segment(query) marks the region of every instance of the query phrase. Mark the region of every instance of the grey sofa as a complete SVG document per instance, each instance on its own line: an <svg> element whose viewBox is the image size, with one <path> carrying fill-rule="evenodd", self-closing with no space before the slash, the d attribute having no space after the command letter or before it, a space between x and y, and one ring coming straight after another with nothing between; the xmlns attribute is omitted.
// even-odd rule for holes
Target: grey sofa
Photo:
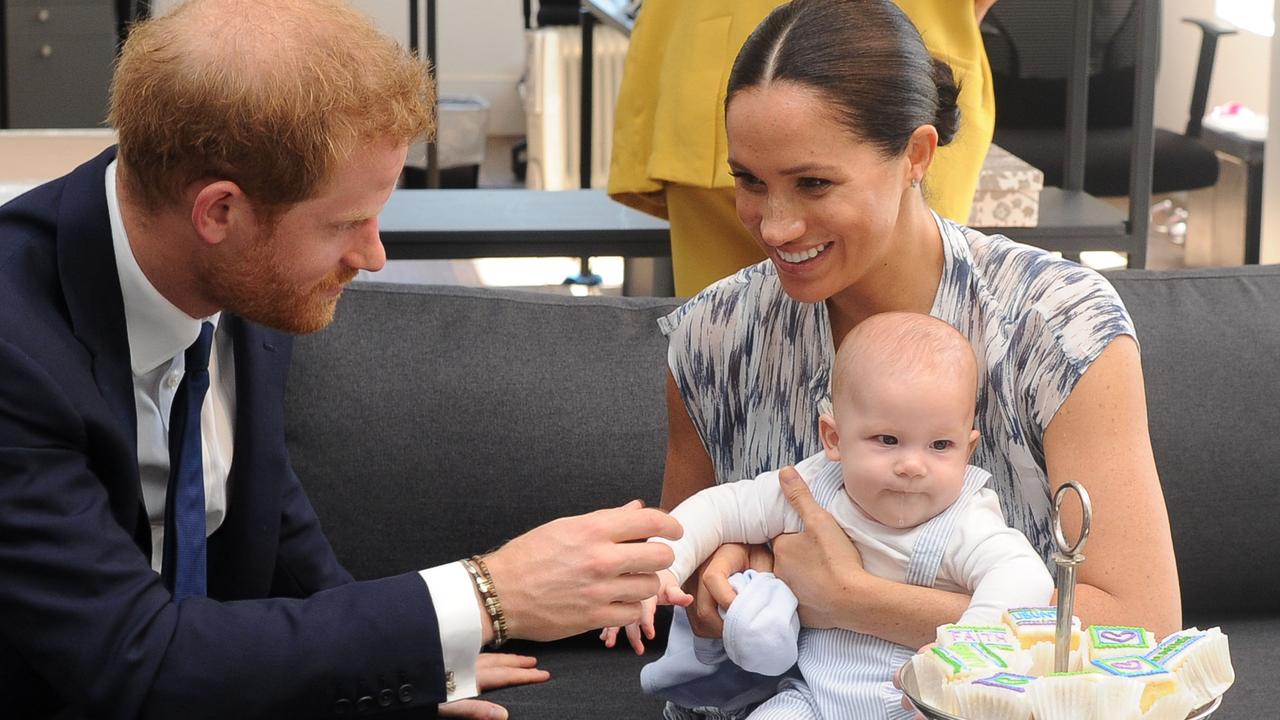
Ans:
<svg viewBox="0 0 1280 720"><path fill-rule="evenodd" d="M654 320L677 305L673 299L577 297L477 289L368 284L349 289L331 329L297 341L289 387L287 433L292 458L339 556L359 579L403 572L483 551L543 521L640 498L658 502L665 448L665 343ZM1280 665L1280 336L1280 266L1218 270L1161 272L1125 271L1111 275L1139 327L1154 448L1172 520L1187 625L1221 625L1229 635L1238 678L1215 720L1273 717L1280 697L1269 678ZM640 659L626 649L604 650L590 634L547 645L511 643L513 650L535 654L554 678L545 685L494 692L515 718L658 718L660 703L639 692Z"/></svg>

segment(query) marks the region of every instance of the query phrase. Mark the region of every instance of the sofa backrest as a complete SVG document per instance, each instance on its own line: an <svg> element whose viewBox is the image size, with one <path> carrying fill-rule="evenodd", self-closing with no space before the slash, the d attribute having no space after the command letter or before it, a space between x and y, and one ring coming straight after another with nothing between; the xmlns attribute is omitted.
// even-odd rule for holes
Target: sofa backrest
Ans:
<svg viewBox="0 0 1280 720"><path fill-rule="evenodd" d="M1280 509L1280 265L1221 269L1162 271L1124 271L1108 274L1135 320L1142 352L1152 444L1171 520L1187 623L1209 621L1225 615L1275 613L1280 611L1280 538L1275 515Z"/></svg>
<svg viewBox="0 0 1280 720"><path fill-rule="evenodd" d="M347 290L332 328L296 342L288 396L287 432L292 459L339 555L357 577L367 578L415 569L485 550L541 522L638 498L658 502L665 446L665 343L654 320L679 304L672 299L595 297L583 298L488 289L359 284ZM1188 624L1231 615L1280 612L1280 535L1274 529L1280 494L1280 267L1161 272L1125 271L1109 274L1134 318L1142 349L1153 446L1170 514Z"/></svg>
<svg viewBox="0 0 1280 720"><path fill-rule="evenodd" d="M360 579L418 569L484 551L554 517L586 512L640 498L657 505L665 457L665 342L655 320L679 305L673 299L581 297L504 290L360 283L345 291L331 328L296 341L287 397L287 438L292 461L341 560Z"/></svg>

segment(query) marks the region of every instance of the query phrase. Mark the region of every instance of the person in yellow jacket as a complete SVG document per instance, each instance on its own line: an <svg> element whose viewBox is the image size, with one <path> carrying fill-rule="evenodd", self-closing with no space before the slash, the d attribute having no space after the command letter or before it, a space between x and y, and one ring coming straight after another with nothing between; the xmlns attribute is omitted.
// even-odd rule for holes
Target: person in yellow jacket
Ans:
<svg viewBox="0 0 1280 720"><path fill-rule="evenodd" d="M782 3L777 0L645 0L633 29L616 111L608 192L615 200L670 221L675 294L688 297L712 282L765 258L737 217L726 152L724 105L727 77L742 43L768 13ZM945 217L964 224L967 220L979 173L992 137L995 111L991 74L979 30L979 21L996 0L894 0L919 29L929 52L950 64L960 84L961 131L951 143L938 151L924 186L932 209Z"/></svg>

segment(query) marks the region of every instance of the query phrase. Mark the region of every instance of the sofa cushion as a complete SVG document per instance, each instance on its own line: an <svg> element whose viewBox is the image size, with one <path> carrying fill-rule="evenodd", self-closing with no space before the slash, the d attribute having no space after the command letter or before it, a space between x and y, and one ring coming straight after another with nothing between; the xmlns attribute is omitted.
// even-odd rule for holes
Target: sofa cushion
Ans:
<svg viewBox="0 0 1280 720"><path fill-rule="evenodd" d="M643 719L654 720L661 718L664 700L642 693L639 674L643 665L660 657L665 646L661 643L646 643L646 655L637 657L624 640L612 649L605 649L594 635L569 641L547 644L515 642L501 649L536 656L540 666L552 675L546 684L511 688L489 693L484 697L507 707L511 718L607 718L611 720Z"/></svg>
<svg viewBox="0 0 1280 720"><path fill-rule="evenodd" d="M1280 614L1280 540L1277 536L1275 514L1280 505L1280 289L1280 266L1155 272L1125 271L1108 274L1134 318L1141 346L1153 448L1168 507L1181 581L1184 611L1189 616L1218 618L1245 613Z"/></svg>
<svg viewBox="0 0 1280 720"><path fill-rule="evenodd" d="M297 339L287 397L287 439L293 463L341 560L357 578L373 578L425 567L485 551L526 530L554 518L620 504L637 497L656 505L660 492L665 452L665 340L656 329L656 319L679 304L671 299L575 298L544 293L369 283L354 285L343 294L334 323L325 331Z"/></svg>

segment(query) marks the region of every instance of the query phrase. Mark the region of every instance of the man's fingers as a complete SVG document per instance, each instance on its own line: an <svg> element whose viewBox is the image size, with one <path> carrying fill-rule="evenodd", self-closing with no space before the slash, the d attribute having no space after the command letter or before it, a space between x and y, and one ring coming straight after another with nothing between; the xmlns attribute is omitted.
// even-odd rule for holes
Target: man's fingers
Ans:
<svg viewBox="0 0 1280 720"><path fill-rule="evenodd" d="M674 560L674 553L670 547L660 542L636 542L632 543L620 543L613 548L619 554L618 573L653 573L659 570L668 569Z"/></svg>
<svg viewBox="0 0 1280 720"><path fill-rule="evenodd" d="M616 644L616 640L618 629L617 627L609 627L603 629L599 637L607 648L612 648Z"/></svg>
<svg viewBox="0 0 1280 720"><path fill-rule="evenodd" d="M479 684L481 690L485 691L514 686L541 683L550 679L550 672L537 668L501 667L490 670Z"/></svg>
<svg viewBox="0 0 1280 720"><path fill-rule="evenodd" d="M537 661L534 657L505 653L483 653L478 656L476 663L477 684L481 691L485 691L505 687L544 682L550 678L550 674L545 670L536 667Z"/></svg>
<svg viewBox="0 0 1280 720"><path fill-rule="evenodd" d="M656 575L651 573L637 574L622 575L603 581L597 585L597 589L600 594L596 596L601 598L610 603L635 603L656 595L660 588L660 583Z"/></svg>
<svg viewBox="0 0 1280 720"><path fill-rule="evenodd" d="M638 622L643 613L642 602L614 602L605 607L602 612L604 619L602 625L622 627Z"/></svg>
<svg viewBox="0 0 1280 720"><path fill-rule="evenodd" d="M661 510L645 508L630 503L622 508L605 511L609 539L615 542L642 541L654 536L674 540L682 536L683 530L677 520Z"/></svg>
<svg viewBox="0 0 1280 720"><path fill-rule="evenodd" d="M466 718L470 720L505 720L509 717L507 711L499 705L486 701L474 699L467 699L439 705L439 717L446 718Z"/></svg>
<svg viewBox="0 0 1280 720"><path fill-rule="evenodd" d="M526 656L513 653L485 652L478 656L476 664L477 670L481 670L492 667L536 667L537 659L531 656Z"/></svg>

